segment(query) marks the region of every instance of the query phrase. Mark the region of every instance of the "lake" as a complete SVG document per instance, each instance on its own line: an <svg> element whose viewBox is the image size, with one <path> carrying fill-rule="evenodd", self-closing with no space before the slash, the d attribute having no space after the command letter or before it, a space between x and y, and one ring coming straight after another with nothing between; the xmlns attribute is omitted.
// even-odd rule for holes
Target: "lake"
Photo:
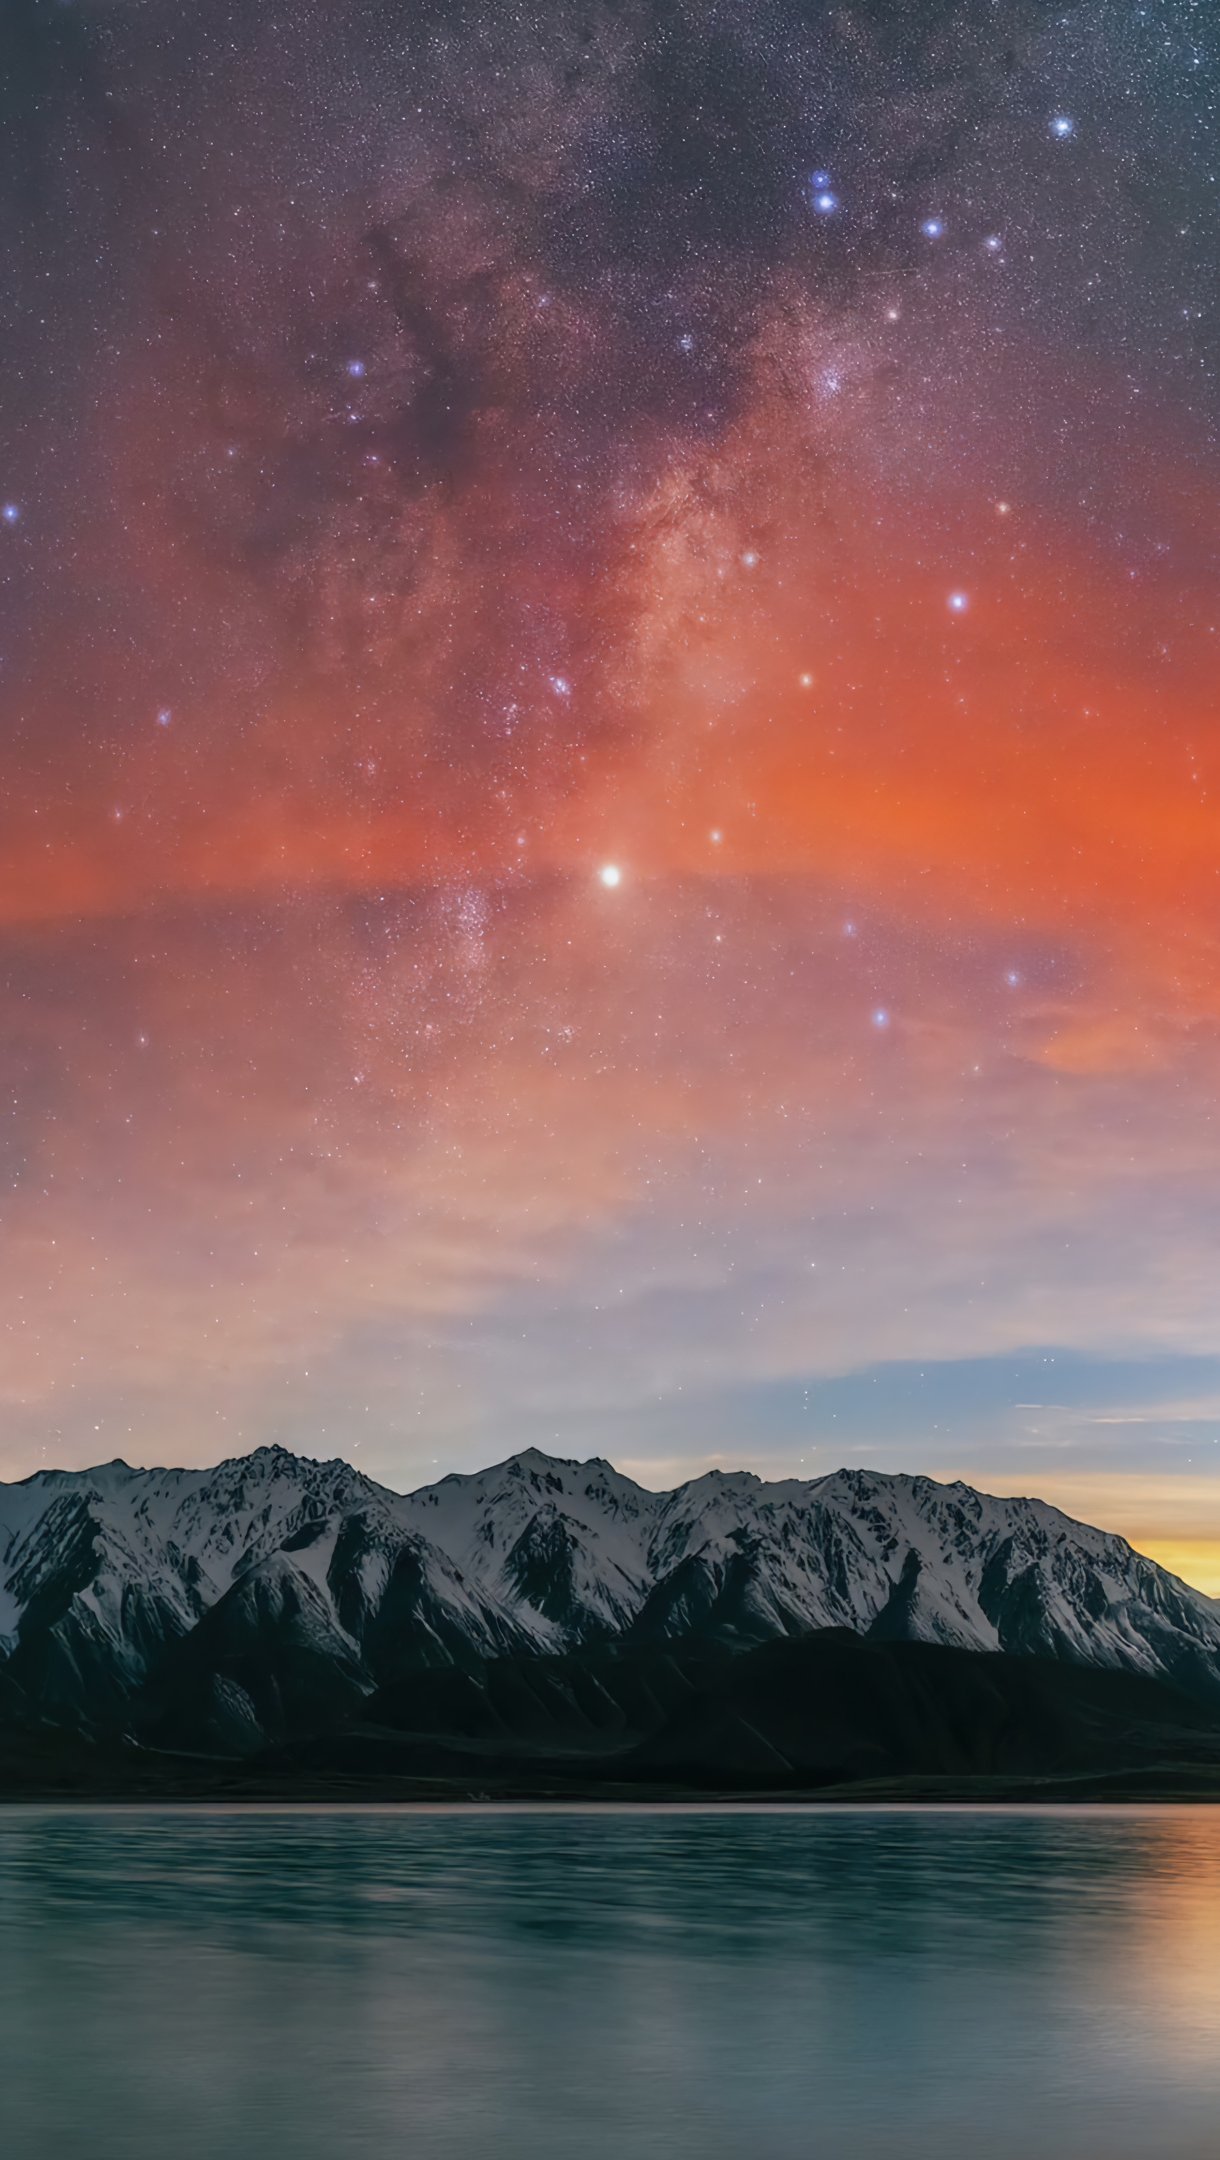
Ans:
<svg viewBox="0 0 1220 2160"><path fill-rule="evenodd" d="M9 1810L0 1812L0 2141L6 2160L353 2160L401 2153L431 2160L941 2160L1213 2160L1220 2149L1220 1809L1121 1811L775 1811Z"/></svg>

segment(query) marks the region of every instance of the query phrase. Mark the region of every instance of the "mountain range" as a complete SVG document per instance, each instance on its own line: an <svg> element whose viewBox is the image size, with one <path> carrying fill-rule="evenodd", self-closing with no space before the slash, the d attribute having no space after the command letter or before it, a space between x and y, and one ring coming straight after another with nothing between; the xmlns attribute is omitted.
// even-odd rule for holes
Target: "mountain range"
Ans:
<svg viewBox="0 0 1220 2160"><path fill-rule="evenodd" d="M207 1469L44 1470L0 1489L0 1716L10 1761L54 1732L101 1750L277 1765L378 1765L404 1775L476 1776L579 1765L583 1777L824 1783L850 1763L929 1775L951 1754L959 1769L1014 1762L1145 1764L1172 1756L1220 1759L1220 1607L1111 1535L1073 1521L1040 1500L991 1498L965 1485L846 1469L806 1482L715 1472L657 1494L598 1459L574 1463L534 1451L400 1496L340 1460L317 1462L273 1446Z"/></svg>

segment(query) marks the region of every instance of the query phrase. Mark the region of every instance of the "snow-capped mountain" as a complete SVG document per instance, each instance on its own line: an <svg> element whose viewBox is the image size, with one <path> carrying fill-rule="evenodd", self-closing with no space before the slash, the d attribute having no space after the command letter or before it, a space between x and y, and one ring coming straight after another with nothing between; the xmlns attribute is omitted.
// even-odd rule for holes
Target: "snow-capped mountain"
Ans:
<svg viewBox="0 0 1220 2160"><path fill-rule="evenodd" d="M430 1668L565 1651L598 1642L704 1638L739 1647L837 1626L867 1636L1045 1656L1141 1673L1220 1700L1220 1608L1111 1535L1072 1521L1041 1501L993 1499L964 1485L845 1469L815 1480L765 1483L749 1473L709 1474L664 1494L643 1489L604 1461L564 1462L532 1450L474 1476L455 1476L401 1497L340 1461L314 1462L274 1447L205 1470L137 1470L116 1462L85 1472L44 1471L0 1490L0 1672L37 1714L100 1728L133 1725L168 1742L240 1748L339 1717L373 1692Z"/></svg>

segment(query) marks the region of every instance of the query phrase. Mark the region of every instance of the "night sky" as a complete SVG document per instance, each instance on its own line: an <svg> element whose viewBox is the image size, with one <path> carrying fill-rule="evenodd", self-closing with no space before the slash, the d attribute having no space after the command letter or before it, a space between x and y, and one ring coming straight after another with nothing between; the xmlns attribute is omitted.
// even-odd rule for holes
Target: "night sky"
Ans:
<svg viewBox="0 0 1220 2160"><path fill-rule="evenodd" d="M1220 1589L1220 601L1216 573L1220 19L1196 0L1047 7L1034 0L697 0L464 6L456 0L5 0L0 88L0 619L2 1031L0 1475L106 1460L209 1462L270 1440L351 1460L400 1488L531 1445L601 1455L655 1485L722 1463L780 1476L860 1461L1046 1494Z"/></svg>

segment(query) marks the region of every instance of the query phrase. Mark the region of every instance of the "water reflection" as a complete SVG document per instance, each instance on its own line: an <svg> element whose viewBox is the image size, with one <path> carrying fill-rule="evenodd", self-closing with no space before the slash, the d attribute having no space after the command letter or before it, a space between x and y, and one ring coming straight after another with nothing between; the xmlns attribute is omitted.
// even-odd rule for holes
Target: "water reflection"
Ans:
<svg viewBox="0 0 1220 2160"><path fill-rule="evenodd" d="M1220 1812L1172 1810L1123 1813L774 1813L12 1812L0 1817L0 2071L6 2160L143 2160L416 2153L442 2160L608 2160L625 2152L674 2160L949 2160L1053 2154L1057 2160L1211 2160L1220 2146Z"/></svg>

